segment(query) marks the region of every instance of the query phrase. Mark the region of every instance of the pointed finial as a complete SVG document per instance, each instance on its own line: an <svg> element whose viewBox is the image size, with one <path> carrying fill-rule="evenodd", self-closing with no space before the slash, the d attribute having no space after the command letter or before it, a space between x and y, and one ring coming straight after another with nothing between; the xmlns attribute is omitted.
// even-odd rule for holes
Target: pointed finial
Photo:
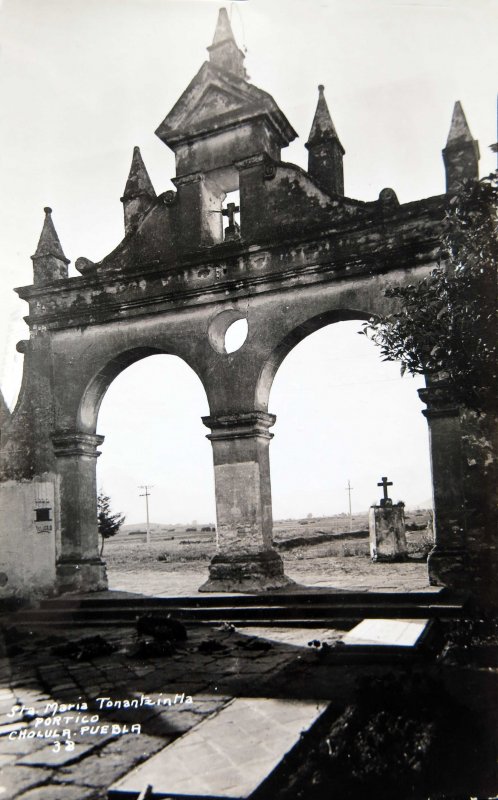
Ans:
<svg viewBox="0 0 498 800"><path fill-rule="evenodd" d="M239 78L246 79L246 73L243 63L245 57L243 52L239 49L235 40L226 8L220 8L217 23L212 44L207 48L209 53L210 63L219 69L229 72Z"/></svg>
<svg viewBox="0 0 498 800"><path fill-rule="evenodd" d="M11 417L11 413L4 398L4 397L2 392L0 388L0 426L2 426L9 421Z"/></svg>
<svg viewBox="0 0 498 800"><path fill-rule="evenodd" d="M52 212L51 207L44 207L45 217L42 230L35 254L32 258L38 258L51 256L68 264L70 263L65 256L51 216Z"/></svg>
<svg viewBox="0 0 498 800"><path fill-rule="evenodd" d="M139 147L134 146L132 161L129 174L121 201L123 203L125 226L125 231L127 234L136 229L154 205L156 200L156 194L142 158Z"/></svg>
<svg viewBox="0 0 498 800"><path fill-rule="evenodd" d="M445 167L447 192L459 192L467 181L477 181L479 177L479 160L480 156L478 142L472 136L461 104L458 100L454 105L450 129L446 145L442 152Z"/></svg>
<svg viewBox="0 0 498 800"><path fill-rule="evenodd" d="M307 145L311 145L325 141L336 140L340 144L338 136L328 108L324 93L324 84L318 85L319 96L316 109ZM341 149L344 151L341 145Z"/></svg>
<svg viewBox="0 0 498 800"><path fill-rule="evenodd" d="M235 42L233 33L226 8L222 7L219 11L217 23L213 39L212 45L216 45L231 38Z"/></svg>
<svg viewBox="0 0 498 800"><path fill-rule="evenodd" d="M325 98L323 84L318 84L318 90L319 94L315 113L309 137L305 145L308 150L308 173L321 189L331 194L344 196L343 157L345 153L333 124Z"/></svg>
<svg viewBox="0 0 498 800"><path fill-rule="evenodd" d="M128 200L142 195L146 195L152 198L156 199L156 193L153 186L143 161L139 147L135 145L133 152L132 161L122 200Z"/></svg>
<svg viewBox="0 0 498 800"><path fill-rule="evenodd" d="M460 101L456 101L454 106L451 123L449 134L448 133L447 145L452 143L458 140L472 142L473 139Z"/></svg>
<svg viewBox="0 0 498 800"><path fill-rule="evenodd" d="M65 256L51 216L52 211L48 206L44 208L45 216L42 230L35 254L31 257L33 261L34 277L34 285L45 285L51 283L55 280L66 278L68 274L67 266L70 262Z"/></svg>

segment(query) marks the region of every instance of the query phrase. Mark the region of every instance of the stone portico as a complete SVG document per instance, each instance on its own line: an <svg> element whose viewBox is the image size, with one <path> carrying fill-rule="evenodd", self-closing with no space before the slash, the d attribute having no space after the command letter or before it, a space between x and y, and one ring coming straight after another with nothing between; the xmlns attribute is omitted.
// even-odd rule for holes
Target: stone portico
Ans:
<svg viewBox="0 0 498 800"><path fill-rule="evenodd" d="M134 362L156 353L176 354L194 370L206 391L210 412L204 419L213 448L219 549L203 590L260 591L288 585L279 554L273 549L269 447L275 420L267 405L272 382L283 359L307 334L341 320L364 320L390 310L392 301L383 296L388 283L414 283L435 267L447 194L400 205L392 188L380 188L378 199L367 203L344 195L343 151L321 87L308 143L308 172L282 160L281 152L297 135L271 95L250 83L225 10L221 10L207 60L155 133L176 155L175 191L155 192L138 148L134 150L130 172L122 198L125 234L121 243L98 264L82 256L74 263L81 276L68 278L67 262L48 207L33 264L33 284L16 290L29 305L30 338L17 344L25 359L23 384L15 412L2 411L1 480L7 482L51 481L55 488L53 538L57 560L53 591L98 590L106 587L105 567L98 554L95 468L103 436L97 429L99 407L106 390L117 375ZM435 510L436 544L428 562L431 583L477 591L477 600L488 603L491 590L482 570L497 560L484 525L469 513L469 502L487 502L477 490L480 466L469 473L463 443L469 421L440 385L431 385L421 393L430 429ZM448 194L456 192L464 179L478 179L478 148L470 133L461 105L456 104L444 157ZM249 335L238 351L226 353L225 333L239 318L247 321ZM235 207L225 209L226 194L239 191L240 226L234 222ZM7 584L0 589L5 595L14 588L6 564ZM223 234L223 216L229 216L229 233Z"/></svg>

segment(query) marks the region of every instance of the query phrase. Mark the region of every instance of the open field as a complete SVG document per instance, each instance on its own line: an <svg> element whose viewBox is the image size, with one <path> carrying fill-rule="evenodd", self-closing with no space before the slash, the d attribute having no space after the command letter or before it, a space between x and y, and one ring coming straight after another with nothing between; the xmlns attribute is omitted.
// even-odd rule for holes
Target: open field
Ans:
<svg viewBox="0 0 498 800"><path fill-rule="evenodd" d="M151 543L147 547L145 525L125 525L119 534L105 542L104 557L110 571L135 572L139 569L158 571L205 569L216 550L216 534L207 523L195 526L151 525ZM274 522L274 539L276 547L288 567L304 573L308 570L319 573L330 569L330 559L352 559L370 564L367 513L353 516L353 531L349 530L349 518L344 515L329 517L294 520L279 520ZM414 561L424 559L431 545L431 537L426 528L430 515L427 510L406 513L408 547L410 556Z"/></svg>

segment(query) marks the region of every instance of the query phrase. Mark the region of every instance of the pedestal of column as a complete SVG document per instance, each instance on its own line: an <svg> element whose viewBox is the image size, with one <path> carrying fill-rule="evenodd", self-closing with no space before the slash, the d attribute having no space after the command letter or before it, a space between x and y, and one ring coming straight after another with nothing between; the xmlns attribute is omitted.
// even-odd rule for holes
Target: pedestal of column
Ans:
<svg viewBox="0 0 498 800"><path fill-rule="evenodd" d="M217 553L212 560L209 570L209 579L199 590L208 592L260 592L276 589L293 583L284 574L282 559L272 546L272 515L269 458L269 445L272 435L268 429L275 423L275 415L257 411L245 413L203 418L203 423L213 431L208 436L212 443L214 464L217 522Z"/></svg>
<svg viewBox="0 0 498 800"><path fill-rule="evenodd" d="M105 564L99 555L96 497L96 459L100 454L96 449L104 440L103 436L72 431L62 431L55 434L52 438L57 464L57 471L60 476L60 511L61 542L56 567L58 592L78 591L85 592L103 590L107 588L107 580Z"/></svg>
<svg viewBox="0 0 498 800"><path fill-rule="evenodd" d="M419 390L419 396L428 406L422 413L427 417L429 428L434 507L434 518L435 540L434 546L428 557L429 582L433 585L444 586L458 590L468 588L468 563L465 538L465 513L464 490L462 470L462 446L459 408L452 400L450 391L446 384L441 383Z"/></svg>

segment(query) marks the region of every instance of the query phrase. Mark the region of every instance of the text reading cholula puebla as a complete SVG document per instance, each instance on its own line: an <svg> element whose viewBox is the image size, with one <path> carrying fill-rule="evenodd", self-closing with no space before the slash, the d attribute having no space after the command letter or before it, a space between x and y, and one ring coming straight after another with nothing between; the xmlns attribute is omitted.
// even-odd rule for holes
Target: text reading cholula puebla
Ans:
<svg viewBox="0 0 498 800"><path fill-rule="evenodd" d="M193 703L192 696L182 693L167 695L162 693L154 696L140 695L131 699L116 699L109 696L103 696L87 701L79 697L77 702L71 703L48 702L38 709L33 706L14 704L6 715L13 727L8 736L9 740L42 738L53 742L54 750L73 750L77 739L88 736L120 736L126 734L138 735L142 732L140 723L110 721L101 717L102 713L106 714L124 710L132 711L152 707L168 707L178 705L189 705Z"/></svg>

